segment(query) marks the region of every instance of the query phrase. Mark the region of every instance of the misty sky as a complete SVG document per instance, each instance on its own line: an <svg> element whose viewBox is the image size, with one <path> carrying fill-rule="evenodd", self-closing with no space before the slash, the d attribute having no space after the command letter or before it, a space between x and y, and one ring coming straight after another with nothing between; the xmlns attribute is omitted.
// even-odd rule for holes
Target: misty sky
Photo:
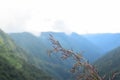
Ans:
<svg viewBox="0 0 120 80"><path fill-rule="evenodd" d="M48 31L52 31L61 32L59 31L65 32L68 34L72 32L76 32L81 34L86 33L117 33L119 32L120 34L120 1L118 0L0 0L0 28L9 33L10 32L25 32L23 31L31 32L35 34L38 34L39 32Z"/></svg>

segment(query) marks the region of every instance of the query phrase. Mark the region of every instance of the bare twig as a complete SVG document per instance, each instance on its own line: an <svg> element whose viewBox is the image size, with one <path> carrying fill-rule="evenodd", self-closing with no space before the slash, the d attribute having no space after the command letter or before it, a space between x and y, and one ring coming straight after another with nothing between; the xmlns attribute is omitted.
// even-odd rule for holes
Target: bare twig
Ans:
<svg viewBox="0 0 120 80"><path fill-rule="evenodd" d="M49 39L53 46L52 45L53 49L49 51L47 52L49 52L49 56L52 55L50 54L54 52L57 53L61 53L62 54L61 58L64 59L66 59L71 57L75 60L75 64L74 62L73 66L70 71L72 73L78 73L76 76L76 79L79 80L104 80L105 78L105 76L101 77L98 73L94 66L87 62L87 61L83 56L82 57L80 53L76 53L72 50L70 50L63 48L61 44L60 45L59 41L57 41L50 33L49 37L50 35ZM118 76L118 73L114 73L111 79L109 80L113 80L114 79L117 74ZM79 74L79 72L83 72L81 73Z"/></svg>

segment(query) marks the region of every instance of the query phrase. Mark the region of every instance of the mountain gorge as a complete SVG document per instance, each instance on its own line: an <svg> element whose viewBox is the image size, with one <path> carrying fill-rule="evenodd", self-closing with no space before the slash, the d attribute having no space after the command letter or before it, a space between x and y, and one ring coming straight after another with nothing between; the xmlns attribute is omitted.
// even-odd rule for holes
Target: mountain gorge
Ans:
<svg viewBox="0 0 120 80"><path fill-rule="evenodd" d="M82 53L85 57L86 58L91 62L95 61L96 59L102 55L101 52L102 54L102 50L97 46L92 43L81 35L75 34L77 33L72 33L71 35L67 35L64 33L47 32L46 32L44 32L38 37L37 37L29 33L14 33L9 35L12 37L12 38L16 43L17 44L22 47L28 51L32 54L35 53L33 54L38 56L37 57L42 54L42 58L44 54L45 57L47 55L43 53L46 53L47 50L51 48L51 45L48 39L49 38L49 34L52 34L64 47L68 49L72 49L77 52L82 51L84 52Z"/></svg>
<svg viewBox="0 0 120 80"><path fill-rule="evenodd" d="M64 80L68 78L68 76L70 76L72 77L70 72L69 71L72 66L74 66L71 64L73 64L71 60L63 61L58 57L61 55L53 55L51 59L47 54L47 50L51 49L52 48L50 43L48 39L49 38L49 34L51 34L62 44L64 48L68 49L72 49L77 52L83 51L82 55L86 57L90 62L94 62L97 59L103 54L100 53L102 53L100 48L93 44L88 40L82 36L75 33L70 34L72 35L66 35L65 33L59 32L61 33L50 32L46 32L40 33L42 34L38 37L35 36L29 33L25 33L27 32L23 33L15 33L9 34L11 37L16 43L17 44L30 53L33 57L32 59L33 59L32 63L38 67L45 70L47 72L54 75L55 76L59 77L60 79Z"/></svg>
<svg viewBox="0 0 120 80"><path fill-rule="evenodd" d="M41 36L35 36L32 34L27 32L19 33L13 33L7 34L0 30L0 80L47 80L53 80L51 79L58 80L73 80L73 74L71 74L69 70L70 70L73 65L74 62L71 60L70 59L66 60L61 60L60 55L58 54L54 54L50 57L48 56L47 51L53 48L49 40L49 34L53 35L55 39L59 41L62 46L67 49L71 49L75 51L76 52L80 52L90 63L95 64L96 67L101 75L107 74L107 78L112 72L116 71L120 71L120 67L119 63L120 57L119 55L120 51L120 34L94 34L84 35L80 35L76 33L73 33L69 35L64 34L66 33L58 32L43 32L39 35ZM118 77L114 80L119 80L120 78L120 77Z"/></svg>
<svg viewBox="0 0 120 80"><path fill-rule="evenodd" d="M113 73L118 72L120 72L120 67L119 63L120 57L120 34L118 33L113 33L115 34L109 33L104 33L102 34L92 34L84 35L86 38L96 45L100 47L103 51L104 55L96 61L94 62L96 63L94 63L97 68L99 73L100 73L100 75L104 76L106 73L106 80L108 80L108 76L109 78ZM119 80L120 79L120 75L118 75L115 79L115 80Z"/></svg>

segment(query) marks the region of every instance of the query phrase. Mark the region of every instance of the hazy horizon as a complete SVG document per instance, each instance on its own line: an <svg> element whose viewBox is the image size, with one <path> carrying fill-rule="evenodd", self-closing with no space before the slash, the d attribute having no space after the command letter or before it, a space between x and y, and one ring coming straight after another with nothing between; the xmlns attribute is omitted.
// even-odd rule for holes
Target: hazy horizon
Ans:
<svg viewBox="0 0 120 80"><path fill-rule="evenodd" d="M91 0L92 1L86 0L82 1L78 0L46 0L42 1L38 0L2 0L0 3L0 27L1 29L8 33L25 32L30 32L36 35L37 35L41 32L53 31L54 32L64 32L67 34L71 34L69 33L75 32L79 34L84 34L103 33L120 33L120 10L119 12L120 4L119 6L120 2L119 0L114 1L110 0L99 0L101 1Z"/></svg>

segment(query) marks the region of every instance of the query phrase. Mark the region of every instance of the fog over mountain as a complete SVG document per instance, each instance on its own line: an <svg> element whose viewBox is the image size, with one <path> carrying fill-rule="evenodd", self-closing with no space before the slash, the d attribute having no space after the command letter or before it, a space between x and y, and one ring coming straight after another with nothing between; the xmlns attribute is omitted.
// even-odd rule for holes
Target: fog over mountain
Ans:
<svg viewBox="0 0 120 80"><path fill-rule="evenodd" d="M6 32L8 33L13 32L30 32L36 34L34 35L38 35L38 33L47 31L64 32L68 34L72 33L70 32L75 32L79 34L94 33L116 33L120 32L119 25L120 27L120 13L119 9L120 5L119 6L120 1L118 0L114 1L110 0L102 0L98 1L94 0L89 1L89 0L82 1L76 0L50 0L52 1L46 0L43 1L39 0L1 0L0 3L0 28L1 28Z"/></svg>
<svg viewBox="0 0 120 80"><path fill-rule="evenodd" d="M81 68L79 61L81 60L77 59L77 63L78 64L74 65L75 61L74 58L80 56L77 58L83 59L85 58L86 63L91 65L87 66L97 65L97 69L101 72L98 73L103 76L103 73L107 74L107 77L111 75L114 71L120 71L119 64L120 56L120 10L120 0L0 0L0 80L57 80L75 80L75 74L70 73L71 67L74 67L73 70L78 66L80 66L79 70L83 69L85 73L87 67ZM72 59L70 58L66 60L61 60L61 54L52 54L51 58L48 55L49 49L53 48L49 40L49 34L51 34L62 46L64 48L67 49L66 52L63 48L64 53L65 51L67 54L67 50L76 51L75 52L77 56ZM119 76L116 80L120 80ZM82 54L78 55L79 51ZM63 56L68 58L68 55ZM95 72L90 70L89 72ZM83 76L84 75L80 75L79 77ZM111 69L113 72L110 72ZM80 57L83 56L84 58ZM56 46L55 49L56 51ZM85 65L87 64L82 64ZM93 75L95 74L90 74Z"/></svg>

